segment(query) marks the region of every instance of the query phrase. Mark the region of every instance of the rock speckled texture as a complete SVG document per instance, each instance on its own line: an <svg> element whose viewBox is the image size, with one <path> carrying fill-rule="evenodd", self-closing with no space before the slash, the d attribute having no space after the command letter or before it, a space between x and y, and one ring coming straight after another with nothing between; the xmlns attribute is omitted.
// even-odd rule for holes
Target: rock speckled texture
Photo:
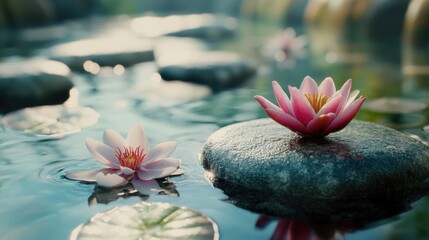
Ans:
<svg viewBox="0 0 429 240"><path fill-rule="evenodd" d="M202 154L203 166L210 174L213 182L241 206L257 211L279 215L292 214L300 209L304 211L326 211L335 212L340 209L356 207L354 206L365 201L367 206L376 201L381 202L394 199L399 201L414 199L423 192L427 193L429 173L429 146L395 130L366 122L354 121L342 131L331 134L322 139L304 139L269 119L261 119L227 126L212 134L206 143ZM314 202L323 204L315 207Z"/></svg>

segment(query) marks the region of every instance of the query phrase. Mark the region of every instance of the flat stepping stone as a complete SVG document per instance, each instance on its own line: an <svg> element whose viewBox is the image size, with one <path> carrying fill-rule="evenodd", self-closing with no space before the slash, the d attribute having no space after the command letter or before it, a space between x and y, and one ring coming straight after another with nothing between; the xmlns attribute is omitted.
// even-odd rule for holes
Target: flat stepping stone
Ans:
<svg viewBox="0 0 429 240"><path fill-rule="evenodd" d="M146 16L133 19L131 26L134 31L145 37L174 36L200 38L217 39L228 38L234 36L237 29L237 20L231 17L208 14L193 14L189 15L173 15L164 17L152 16Z"/></svg>
<svg viewBox="0 0 429 240"><path fill-rule="evenodd" d="M158 72L164 80L178 80L200 84L208 86L216 91L235 87L241 85L257 72L253 63L236 53L219 51L210 52L206 51L196 51L192 53L184 56L176 54L173 52L160 58L160 60L157 59L157 63L159 67Z"/></svg>
<svg viewBox="0 0 429 240"><path fill-rule="evenodd" d="M52 47L50 50L51 59L60 61L68 65L72 70L81 71L92 72L88 67L88 63L99 66L108 66L113 67L117 65L121 65L125 67L138 63L154 60L152 42L146 39L134 38L136 39L115 37L116 38L98 38L86 39L62 44Z"/></svg>
<svg viewBox="0 0 429 240"><path fill-rule="evenodd" d="M67 66L60 62L39 58L30 60L16 59L8 59L0 64L0 112L8 112L27 107L45 105L61 104L69 98L69 93L73 85L70 78L70 70Z"/></svg>
<svg viewBox="0 0 429 240"><path fill-rule="evenodd" d="M306 139L299 136L269 119L260 119L227 126L213 133L206 142L202 155L203 165L214 184L225 191L240 206L259 212L283 216L288 216L304 212L311 213L317 212L321 215L358 207L354 214L365 214L364 208L372 209L376 201L386 206L388 201L399 202L413 200L427 193L429 173L429 146L395 130L374 124L355 120L343 130L321 139ZM407 204L399 204L402 208Z"/></svg>

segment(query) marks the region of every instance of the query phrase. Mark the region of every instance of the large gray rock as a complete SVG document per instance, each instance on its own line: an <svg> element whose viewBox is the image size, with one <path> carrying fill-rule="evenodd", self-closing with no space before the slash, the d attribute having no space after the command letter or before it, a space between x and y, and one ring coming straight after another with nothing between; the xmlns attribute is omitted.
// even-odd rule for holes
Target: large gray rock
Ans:
<svg viewBox="0 0 429 240"><path fill-rule="evenodd" d="M237 86L242 84L257 72L254 64L238 54L230 52L226 52L218 51L214 52L200 51L201 52L195 51L191 55L184 57L171 54L164 55L164 57L159 59L157 57L157 63L159 67L159 73L164 80L180 80L209 86L216 91Z"/></svg>
<svg viewBox="0 0 429 240"><path fill-rule="evenodd" d="M42 105L47 105L60 104L69 98L69 92L73 85L70 78L70 69L62 63L43 59L36 59L24 60L16 59L10 60L0 63L0 112L7 112L26 107Z"/></svg>
<svg viewBox="0 0 429 240"><path fill-rule="evenodd" d="M399 212L412 201L426 193L428 188L429 168L429 146L395 130L366 122L354 121L343 130L321 139L302 138L270 119L261 119L228 126L217 131L207 141L202 154L203 166L209 172L214 185L224 190L235 204L255 211L282 216L302 217L309 214L318 218L329 218L334 215L367 218L368 210L383 216L391 214L392 209Z"/></svg>

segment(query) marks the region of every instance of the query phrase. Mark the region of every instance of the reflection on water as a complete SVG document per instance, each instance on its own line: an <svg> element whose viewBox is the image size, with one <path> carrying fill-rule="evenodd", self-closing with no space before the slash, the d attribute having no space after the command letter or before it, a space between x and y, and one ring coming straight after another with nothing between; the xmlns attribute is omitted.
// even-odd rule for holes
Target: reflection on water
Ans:
<svg viewBox="0 0 429 240"><path fill-rule="evenodd" d="M93 206L99 203L107 204L120 198L128 198L134 196L140 197L142 201L146 201L150 196L145 194L143 194L136 190L130 182L127 185L114 188L105 188L97 186L94 189L93 193L89 196L88 201L88 205ZM165 195L173 197L178 197L179 195L175 185L167 179L161 179L157 181L160 187L158 194Z"/></svg>
<svg viewBox="0 0 429 240"><path fill-rule="evenodd" d="M286 219L278 219L276 225L276 227L270 239L273 240L296 239L310 239L314 240L335 239L345 239L345 233L353 231L356 227L356 223L345 221L338 223L315 223L311 224L299 221L290 220ZM273 221L276 220L267 216L261 215L258 219L256 223L256 227L260 229L265 227Z"/></svg>

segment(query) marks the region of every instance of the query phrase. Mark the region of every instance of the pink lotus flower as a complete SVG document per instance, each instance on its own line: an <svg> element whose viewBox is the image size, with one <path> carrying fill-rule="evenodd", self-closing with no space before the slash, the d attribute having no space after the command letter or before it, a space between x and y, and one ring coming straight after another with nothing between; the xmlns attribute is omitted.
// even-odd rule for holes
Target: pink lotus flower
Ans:
<svg viewBox="0 0 429 240"><path fill-rule="evenodd" d="M130 129L126 140L118 133L110 129L105 130L103 137L104 144L89 137L86 141L86 146L95 159L108 167L96 170L90 170L66 174L65 176L69 179L87 182L94 182L103 187L116 187L124 185L131 181L134 187L140 192L146 194L152 190L160 188L155 179L173 175L180 175L184 172L179 168L181 161L174 158L169 158L169 156L175 149L177 144L173 141L165 142L157 145L151 150L149 149L148 140L140 126L136 124Z"/></svg>
<svg viewBox="0 0 429 240"><path fill-rule="evenodd" d="M316 82L311 77L307 76L304 79L299 90L298 88L289 86L290 99L277 82L273 80L273 88L275 97L280 107L274 104L262 96L255 96L255 98L265 110L268 115L276 122L303 136L322 137L342 129L353 119L366 98L361 96L356 99L359 93L358 89L352 92L351 91L352 80L350 79L337 91L332 78L328 77L318 86Z"/></svg>

